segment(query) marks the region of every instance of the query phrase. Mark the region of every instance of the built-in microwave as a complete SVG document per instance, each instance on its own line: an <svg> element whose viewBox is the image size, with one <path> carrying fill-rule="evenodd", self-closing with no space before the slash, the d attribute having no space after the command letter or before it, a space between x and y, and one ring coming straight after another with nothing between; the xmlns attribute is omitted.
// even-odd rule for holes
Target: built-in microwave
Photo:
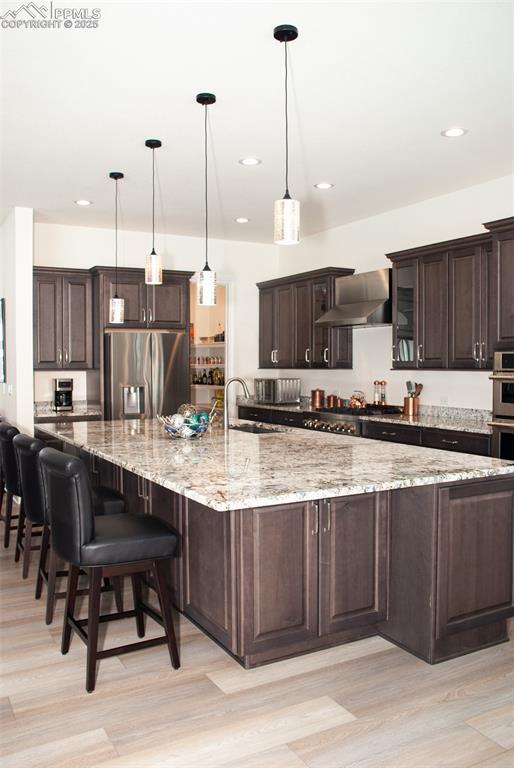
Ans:
<svg viewBox="0 0 514 768"><path fill-rule="evenodd" d="M514 351L507 352L495 352L494 357L494 371L491 377L493 384L493 413L495 418L514 418Z"/></svg>

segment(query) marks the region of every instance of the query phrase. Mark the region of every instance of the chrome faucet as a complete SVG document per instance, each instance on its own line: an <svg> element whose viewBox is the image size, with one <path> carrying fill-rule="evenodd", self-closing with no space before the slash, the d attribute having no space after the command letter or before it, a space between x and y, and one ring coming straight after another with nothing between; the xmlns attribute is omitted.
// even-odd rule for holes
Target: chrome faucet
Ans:
<svg viewBox="0 0 514 768"><path fill-rule="evenodd" d="M229 414L228 393L228 389L230 384L234 382L238 382L242 385L245 397L250 398L251 396L248 387L246 383L243 378L237 377L232 377L226 381L224 388L224 430L228 430L229 424Z"/></svg>

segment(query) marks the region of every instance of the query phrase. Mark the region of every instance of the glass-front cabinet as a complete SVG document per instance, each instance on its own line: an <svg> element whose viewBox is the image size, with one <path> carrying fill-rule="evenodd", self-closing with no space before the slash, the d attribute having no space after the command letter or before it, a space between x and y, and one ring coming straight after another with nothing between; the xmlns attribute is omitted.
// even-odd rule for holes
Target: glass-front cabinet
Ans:
<svg viewBox="0 0 514 768"><path fill-rule="evenodd" d="M315 321L327 312L330 307L329 284L329 280L323 279L313 281L312 288L313 345L311 367L319 368L329 367L329 328L315 325Z"/></svg>
<svg viewBox="0 0 514 768"><path fill-rule="evenodd" d="M418 259L399 261L393 265L393 333L392 362L393 368L412 368L417 366L418 331L417 324L418 298L417 292L418 280Z"/></svg>

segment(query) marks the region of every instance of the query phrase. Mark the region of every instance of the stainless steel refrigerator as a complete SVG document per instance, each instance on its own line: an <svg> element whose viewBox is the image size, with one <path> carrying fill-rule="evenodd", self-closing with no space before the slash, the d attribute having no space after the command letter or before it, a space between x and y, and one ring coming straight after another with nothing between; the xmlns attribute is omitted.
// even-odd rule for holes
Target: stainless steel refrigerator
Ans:
<svg viewBox="0 0 514 768"><path fill-rule="evenodd" d="M105 393L105 419L152 418L159 414L169 415L175 412L180 404L190 401L189 347L189 336L184 332L121 331L105 334L105 377L104 381Z"/></svg>

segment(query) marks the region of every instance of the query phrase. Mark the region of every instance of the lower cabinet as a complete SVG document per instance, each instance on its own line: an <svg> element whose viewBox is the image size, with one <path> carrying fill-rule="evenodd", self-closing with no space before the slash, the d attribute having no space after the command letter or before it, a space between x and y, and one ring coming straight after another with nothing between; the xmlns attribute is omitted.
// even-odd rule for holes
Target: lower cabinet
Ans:
<svg viewBox="0 0 514 768"><path fill-rule="evenodd" d="M302 647L311 643L312 647L330 644L330 635L373 625L385 618L387 602L387 495L368 494L331 500L293 504L245 510L241 512L242 636L241 656L255 659L287 655L288 649Z"/></svg>

